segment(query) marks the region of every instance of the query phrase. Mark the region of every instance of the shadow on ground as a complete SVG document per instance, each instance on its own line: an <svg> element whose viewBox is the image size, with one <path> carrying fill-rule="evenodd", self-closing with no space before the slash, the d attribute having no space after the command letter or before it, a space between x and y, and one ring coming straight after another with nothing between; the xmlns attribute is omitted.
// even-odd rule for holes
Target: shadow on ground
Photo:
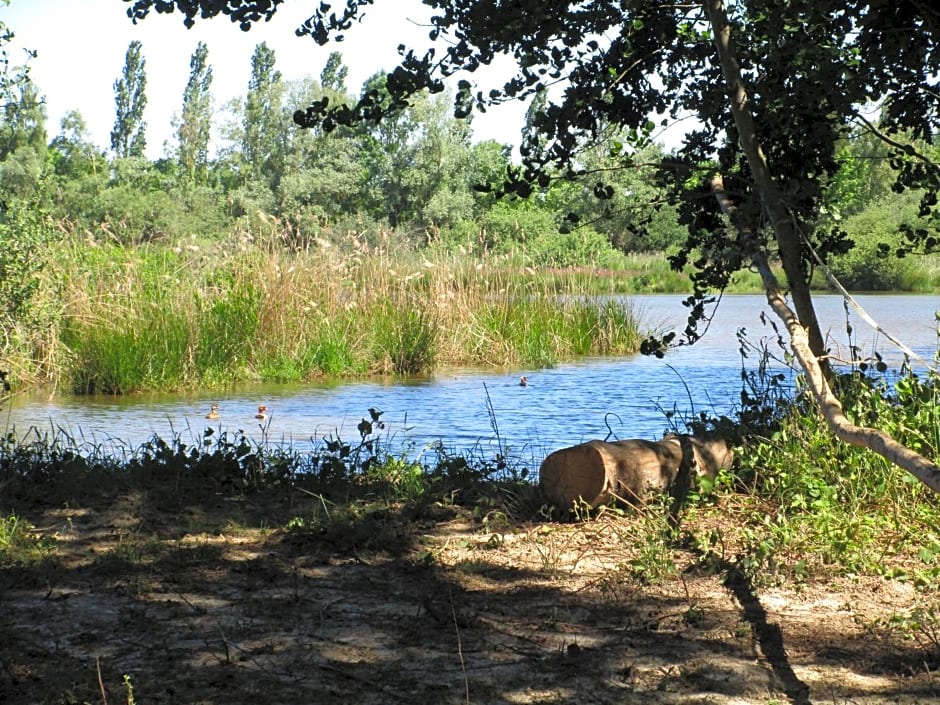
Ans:
<svg viewBox="0 0 940 705"><path fill-rule="evenodd" d="M459 507L428 506L418 516L392 503L351 511L318 497L283 493L267 497L219 497L192 505L182 500L170 505L128 492L77 505L16 509L57 543L51 555L30 564L6 566L0 573L0 702L16 705L43 703L397 703L606 703L931 702L940 697L940 685L911 646L873 643L855 617L867 607L903 599L903 588L882 581L877 587L834 583L792 591L781 588L760 594L732 564L711 571L690 570L654 585L640 583L626 570L633 548L625 538L628 516L587 524L517 524L490 531Z"/></svg>

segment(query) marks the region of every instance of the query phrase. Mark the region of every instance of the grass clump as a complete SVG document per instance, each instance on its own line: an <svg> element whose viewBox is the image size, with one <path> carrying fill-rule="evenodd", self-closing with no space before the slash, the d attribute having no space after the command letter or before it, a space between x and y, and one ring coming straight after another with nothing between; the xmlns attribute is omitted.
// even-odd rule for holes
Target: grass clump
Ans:
<svg viewBox="0 0 940 705"><path fill-rule="evenodd" d="M42 561L49 557L56 547L54 539L37 530L32 524L21 517L11 513L5 517L0 517L0 569L15 567L27 567Z"/></svg>
<svg viewBox="0 0 940 705"><path fill-rule="evenodd" d="M49 273L64 282L62 315L49 340L59 362L50 379L79 393L123 393L228 384L240 381L302 381L326 376L421 375L440 365L548 365L577 356L633 353L639 348L640 324L628 306L610 303L597 307L585 289L569 289L562 295L535 272L509 268L498 258L473 261L441 252L432 259L405 248L393 251L354 240L343 249L314 245L308 250L288 250L277 244L245 239L228 250L208 252L195 245L178 248L138 246L133 248L61 242L55 260L63 269Z"/></svg>

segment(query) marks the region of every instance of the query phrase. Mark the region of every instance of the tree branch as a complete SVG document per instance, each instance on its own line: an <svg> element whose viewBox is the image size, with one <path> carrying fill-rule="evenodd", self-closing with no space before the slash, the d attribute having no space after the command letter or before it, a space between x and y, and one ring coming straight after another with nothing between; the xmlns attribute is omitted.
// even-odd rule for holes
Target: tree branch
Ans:
<svg viewBox="0 0 940 705"><path fill-rule="evenodd" d="M904 446L883 431L853 424L846 416L840 401L832 390L817 357L811 350L806 330L788 305L764 253L756 247L751 254L751 262L760 275L770 307L786 327L790 337L790 344L796 358L805 372L806 382L834 435L841 441L871 450L913 475L934 492L940 493L940 467L922 456ZM712 190L723 212L729 216L733 215L735 207L725 192L721 175L715 175L711 181Z"/></svg>
<svg viewBox="0 0 940 705"><path fill-rule="evenodd" d="M739 136L739 144L744 154L763 207L769 217L778 246L781 261L799 318L805 328L810 346L817 359L824 360L826 351L802 263L801 244L790 215L783 201L760 144L751 108L751 102L745 87L723 0L705 0L704 7L713 31L715 45L722 71L727 87L732 117ZM828 373L828 364L821 362L823 370Z"/></svg>

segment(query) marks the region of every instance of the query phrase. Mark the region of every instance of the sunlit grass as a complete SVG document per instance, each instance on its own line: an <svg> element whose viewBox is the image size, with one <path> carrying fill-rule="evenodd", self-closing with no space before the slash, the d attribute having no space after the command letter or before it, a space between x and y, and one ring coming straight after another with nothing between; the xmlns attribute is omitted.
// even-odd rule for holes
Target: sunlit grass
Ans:
<svg viewBox="0 0 940 705"><path fill-rule="evenodd" d="M78 392L116 393L246 381L297 381L324 376L427 373L438 366L481 365L547 365L585 355L614 355L635 352L643 333L629 305L595 303L589 281L573 278L563 283L536 271L510 266L499 258L472 260L448 254L427 255L407 249L378 248L353 240L344 248L326 246L297 252L247 241L230 248L156 248L88 247L87 243L63 243L57 261L63 270L51 273L65 282L58 338L67 351L57 379Z"/></svg>

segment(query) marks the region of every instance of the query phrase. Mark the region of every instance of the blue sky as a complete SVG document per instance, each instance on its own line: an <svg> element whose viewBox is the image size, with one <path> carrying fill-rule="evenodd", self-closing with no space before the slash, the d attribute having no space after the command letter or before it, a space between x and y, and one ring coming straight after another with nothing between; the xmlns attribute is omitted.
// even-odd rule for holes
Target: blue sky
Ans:
<svg viewBox="0 0 940 705"><path fill-rule="evenodd" d="M135 39L142 41L147 73L148 156L161 157L165 140L172 140L172 118L180 111L183 89L188 78L190 57L199 41L207 42L214 77L212 91L217 107L245 94L250 73L250 59L256 45L263 41L276 52L277 66L286 79L318 77L331 50L341 51L350 70L346 85L354 91L378 69L389 70L397 64L397 47L401 42L420 50L427 46L427 27L420 26L429 11L416 0L388 0L377 2L360 24L353 27L343 42L319 46L308 37L296 37L293 30L315 10L320 0L284 3L271 22L257 25L247 34L223 17L197 23L187 31L180 15L154 15L135 26L126 15L128 4L120 0L13 0L9 6L0 5L0 20L17 35L8 50L12 64L21 63L23 47L38 50L38 56L31 62L33 79L46 98L49 136L58 135L61 118L68 110L78 110L87 122L92 139L102 149L108 148L114 119L114 81L120 77L128 44ZM475 137L517 144L524 113L523 104L508 104L474 119Z"/></svg>

